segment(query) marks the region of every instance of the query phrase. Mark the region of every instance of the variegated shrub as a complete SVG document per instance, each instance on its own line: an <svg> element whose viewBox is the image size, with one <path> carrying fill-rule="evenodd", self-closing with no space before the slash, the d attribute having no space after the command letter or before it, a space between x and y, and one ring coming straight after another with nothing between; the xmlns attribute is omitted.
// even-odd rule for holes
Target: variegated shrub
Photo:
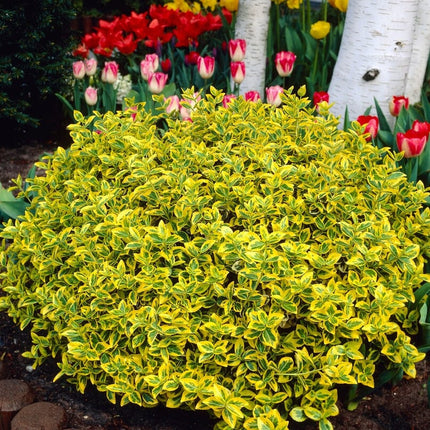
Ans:
<svg viewBox="0 0 430 430"><path fill-rule="evenodd" d="M74 142L68 150L59 149L40 164L46 171L46 177L36 177L27 191L36 196L23 218L3 229L0 306L23 327L30 326L34 345L27 354L38 366L49 354L58 358L60 373L83 391L88 383L95 384L113 403L118 396L123 404L156 405L208 410L219 418L218 429L288 429L288 420L316 420L322 429L332 428L328 419L337 413L337 385L346 384L374 385L374 374L384 368L397 368L413 378L416 362L423 358L411 341L419 315L413 294L425 278L423 264L429 256L430 213L424 203L428 193L421 184L412 185L396 167L394 154L368 144L357 131L340 131L333 116L314 116L307 99L286 94L281 108L235 99L225 108L220 105L223 95L212 88L212 93L194 107L192 122L175 120L164 113L151 117L140 107L134 120L129 111L85 120L77 114L78 124L71 126Z"/></svg>

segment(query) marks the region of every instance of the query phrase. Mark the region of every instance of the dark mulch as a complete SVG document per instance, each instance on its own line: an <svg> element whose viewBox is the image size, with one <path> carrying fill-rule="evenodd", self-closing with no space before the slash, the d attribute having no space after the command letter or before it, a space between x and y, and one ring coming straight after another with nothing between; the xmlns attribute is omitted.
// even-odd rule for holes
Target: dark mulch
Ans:
<svg viewBox="0 0 430 430"><path fill-rule="evenodd" d="M173 410L162 407L147 409L134 406L119 407L108 402L103 394L89 387L84 395L77 392L74 387L61 379L55 383L51 382L57 372L57 368L53 359L33 371L29 371L30 361L20 355L31 347L31 339L28 330L21 331L4 312L0 314L0 358L4 355L4 369L0 373L0 377L23 379L30 385L36 396L36 401L50 401L64 407L67 414L69 428L81 430L211 430L215 422L203 411L193 411ZM350 430L423 430L430 429L430 409L427 397L426 385L430 375L430 358L427 354L427 359L417 365L417 379L404 379L396 386L388 385L362 400L355 412L348 411L339 401L340 415L332 419L335 429ZM17 147L0 147L0 181L7 189L12 183L10 178L16 178L18 174L25 177L33 164L45 152L53 152L58 143L34 143ZM295 430L314 430L319 427L313 423L300 424L291 422L290 429Z"/></svg>

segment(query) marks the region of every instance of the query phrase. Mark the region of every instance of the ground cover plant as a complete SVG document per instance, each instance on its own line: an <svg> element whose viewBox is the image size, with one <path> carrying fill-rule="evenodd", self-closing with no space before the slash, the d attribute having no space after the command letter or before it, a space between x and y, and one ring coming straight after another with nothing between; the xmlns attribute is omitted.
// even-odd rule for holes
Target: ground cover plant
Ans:
<svg viewBox="0 0 430 430"><path fill-rule="evenodd" d="M70 126L74 143L67 150L60 148L38 165L46 170L46 176L33 178L24 194L32 193L31 207L19 221L9 221L2 232L1 275L3 295L0 306L23 327L31 327L34 345L26 355L40 365L51 354L59 361L59 377L66 377L82 391L91 382L112 401L151 406L161 403L174 407L208 410L220 419L217 428L288 428L288 420L314 419L323 428L330 428L330 417L337 414L337 387L342 384L372 386L376 375L386 368L414 377L416 363L424 358L410 340L416 334L420 305L414 295L426 278L422 269L429 256L430 211L424 206L428 192L421 183L411 184L395 164L399 156L365 141L360 124L352 123L350 131L342 131L322 103L316 116L308 99L285 94L281 108L236 98L223 107L223 93L214 89L203 101L190 101L191 121L181 121L163 111L149 116L143 108L85 118L77 112L77 123ZM192 90L184 97L192 100Z"/></svg>

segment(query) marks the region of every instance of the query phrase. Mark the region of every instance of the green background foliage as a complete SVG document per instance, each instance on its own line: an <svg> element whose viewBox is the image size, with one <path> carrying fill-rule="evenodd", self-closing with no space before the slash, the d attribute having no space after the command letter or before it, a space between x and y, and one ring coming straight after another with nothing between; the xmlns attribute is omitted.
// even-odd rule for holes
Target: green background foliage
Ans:
<svg viewBox="0 0 430 430"><path fill-rule="evenodd" d="M30 0L10 1L1 0L0 9L0 122L4 143L9 136L15 141L19 139L29 139L29 134L36 134L35 128L42 124L38 131L40 135L58 127L58 123L61 118L61 106L54 94L63 91L69 84L66 79L70 74L70 61L68 57L72 49L71 20L75 14L71 0L39 0L35 2Z"/></svg>
<svg viewBox="0 0 430 430"><path fill-rule="evenodd" d="M411 342L411 335L416 334L420 303L414 303L414 293L426 277L422 268L429 255L430 210L423 205L428 194L421 184L414 185L397 169L395 156L364 141L359 125L346 132L338 129L335 117L314 115L308 99L287 94L280 110L266 104L233 100L226 109L220 105L224 94L212 88L210 94L193 108L192 122L176 120L163 112L151 117L141 105L133 121L132 110L86 118L76 112L77 123L70 127L74 142L68 150L60 148L38 165L46 170L46 176L33 178L25 194L32 193L32 203L22 219L8 223L0 235L3 239L0 261L6 270L0 274L4 296L0 298L0 307L24 327L30 326L34 345L26 355L40 365L50 354L59 360L59 377L65 377L83 391L88 383L95 384L112 402L131 403L149 407L161 402L167 406L207 410L219 418L218 429L287 429L289 420L317 420L322 428L331 428L329 418L337 413L337 388L338 384L374 386L374 376L383 369L394 369L415 376L415 363L424 357Z"/></svg>

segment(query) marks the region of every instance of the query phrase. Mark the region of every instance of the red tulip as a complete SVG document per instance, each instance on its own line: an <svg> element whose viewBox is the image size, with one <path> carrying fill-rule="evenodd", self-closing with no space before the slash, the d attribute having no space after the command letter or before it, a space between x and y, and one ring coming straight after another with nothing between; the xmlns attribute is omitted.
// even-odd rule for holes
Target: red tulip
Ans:
<svg viewBox="0 0 430 430"><path fill-rule="evenodd" d="M161 61L161 68L164 73L168 73L171 69L171 60L168 58L164 59L166 60Z"/></svg>
<svg viewBox="0 0 430 430"><path fill-rule="evenodd" d="M243 39L233 39L228 41L229 53L230 57L233 62L243 61L245 56L246 48L246 41Z"/></svg>
<svg viewBox="0 0 430 430"><path fill-rule="evenodd" d="M276 54L275 59L276 69L280 77L287 77L292 73L296 56L293 52L285 51L281 51Z"/></svg>
<svg viewBox="0 0 430 430"><path fill-rule="evenodd" d="M404 152L404 158L410 158L419 156L423 151L425 147L427 140L428 136L424 133L410 129L404 133L397 133L396 138L397 142L398 150Z"/></svg>
<svg viewBox="0 0 430 430"><path fill-rule="evenodd" d="M118 50L121 54L127 55L132 54L137 48L138 42L137 38L136 40L130 32L128 35L122 38L118 38L115 43L115 45Z"/></svg>
<svg viewBox="0 0 430 430"><path fill-rule="evenodd" d="M428 137L430 133L430 123L426 122L421 122L417 120L415 120L412 125L411 129L415 131L420 132L424 134Z"/></svg>
<svg viewBox="0 0 430 430"><path fill-rule="evenodd" d="M357 121L363 126L365 126L364 132L365 134L369 134L366 138L367 142L375 138L378 132L379 122L379 120L377 116L358 116Z"/></svg>
<svg viewBox="0 0 430 430"><path fill-rule="evenodd" d="M230 66L231 70L231 74L233 81L237 84L238 84L242 83L245 77L245 63L241 61L237 61L235 62L231 62Z"/></svg>
<svg viewBox="0 0 430 430"><path fill-rule="evenodd" d="M407 97L401 96L393 96L389 104L389 110L391 114L392 115L396 117L399 115L402 108L403 107L408 110L409 104L409 100Z"/></svg>
<svg viewBox="0 0 430 430"><path fill-rule="evenodd" d="M329 95L328 93L324 91L319 91L321 92L314 92L313 97L313 101L315 106L324 101L328 103L329 101Z"/></svg>
<svg viewBox="0 0 430 430"><path fill-rule="evenodd" d="M191 51L190 53L185 55L185 64L190 65L198 64L197 63L197 61L199 57L199 53L195 51Z"/></svg>
<svg viewBox="0 0 430 430"><path fill-rule="evenodd" d="M209 56L204 56L206 57L199 56L197 62L198 71L201 77L206 80L212 77L214 73L215 64L215 60L213 57Z"/></svg>

